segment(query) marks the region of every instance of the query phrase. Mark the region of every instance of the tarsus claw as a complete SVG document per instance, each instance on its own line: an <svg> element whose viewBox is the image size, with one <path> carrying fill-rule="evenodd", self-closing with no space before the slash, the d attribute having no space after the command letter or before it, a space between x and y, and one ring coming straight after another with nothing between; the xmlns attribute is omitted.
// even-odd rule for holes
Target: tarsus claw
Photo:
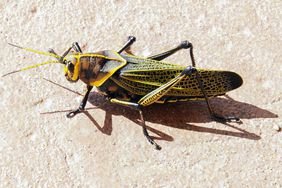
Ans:
<svg viewBox="0 0 282 188"><path fill-rule="evenodd" d="M68 117L66 118L72 118L77 114L83 111L79 109L69 112L66 116Z"/></svg>

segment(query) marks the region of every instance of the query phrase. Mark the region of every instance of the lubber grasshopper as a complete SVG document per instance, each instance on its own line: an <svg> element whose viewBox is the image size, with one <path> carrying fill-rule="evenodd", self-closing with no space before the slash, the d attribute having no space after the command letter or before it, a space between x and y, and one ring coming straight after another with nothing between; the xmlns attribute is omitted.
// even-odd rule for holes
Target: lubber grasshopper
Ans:
<svg viewBox="0 0 282 188"><path fill-rule="evenodd" d="M175 102L179 101L198 100L205 100L210 114L213 119L220 122L239 121L239 118L232 116L225 117L215 113L212 108L209 102L209 98L223 95L227 92L237 88L243 84L242 78L237 73L225 71L200 69L196 68L193 52L193 44L187 41L184 41L176 47L168 51L155 55L144 58L133 55L128 51L129 47L135 42L136 38L131 36L123 47L117 51L113 51L107 50L94 53L83 53L77 42L73 43L71 47L60 57L52 48L48 52L44 52L12 45L22 49L36 53L55 57L58 60L49 61L11 72L6 75L51 63L60 63L64 65L66 79L72 82L77 82L80 78L87 86L87 91L82 101L77 109L67 114L67 118L71 118L84 110L91 90L94 86L105 95L110 102L129 107L139 112L144 134L150 143L155 145L156 149L162 149L149 135L146 126L142 111L144 107L156 103ZM162 60L182 49L189 49L192 65L186 67L165 62ZM69 54L72 49L76 52Z"/></svg>

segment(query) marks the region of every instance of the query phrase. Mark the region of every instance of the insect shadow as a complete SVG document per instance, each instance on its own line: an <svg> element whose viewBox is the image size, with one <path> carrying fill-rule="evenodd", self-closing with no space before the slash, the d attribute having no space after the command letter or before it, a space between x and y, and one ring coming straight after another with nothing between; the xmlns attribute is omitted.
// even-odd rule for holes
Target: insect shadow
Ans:
<svg viewBox="0 0 282 188"><path fill-rule="evenodd" d="M146 121L149 122L159 124L166 126L185 130L216 134L244 138L254 140L258 140L262 137L253 133L247 131L242 128L239 128L240 125L235 126L234 124L224 123L227 127L234 129L234 131L204 127L191 124L192 123L204 123L213 121L210 117L205 102L203 101L194 101L189 102L160 104L154 104L146 107L143 113ZM86 111L83 112L100 131L105 134L111 135L112 129L112 116L123 116L141 126L139 122L140 117L138 112L129 108L108 102L103 95L96 92L91 92L87 102L95 106L95 107L86 108ZM277 118L277 115L269 111L247 103L239 102L227 96L212 99L211 104L217 113L225 115L234 115L240 117L241 119L264 118ZM153 139L160 140L173 141L173 137L163 132L150 127L147 123L148 130L156 134L158 136L152 136ZM99 125L91 114L92 110L98 108L104 110L106 115L105 116L104 125ZM58 84L50 80L45 79L45 80L62 88L78 95L83 95L66 87ZM70 109L68 110L60 110L49 112L45 112L40 114L49 114L65 112L68 112L74 109Z"/></svg>

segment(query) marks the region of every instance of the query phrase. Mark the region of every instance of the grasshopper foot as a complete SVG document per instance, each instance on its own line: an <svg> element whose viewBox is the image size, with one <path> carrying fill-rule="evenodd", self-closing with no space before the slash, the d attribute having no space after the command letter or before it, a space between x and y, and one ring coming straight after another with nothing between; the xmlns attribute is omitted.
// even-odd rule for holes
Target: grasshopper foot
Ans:
<svg viewBox="0 0 282 188"><path fill-rule="evenodd" d="M189 41L185 40L186 41L182 41L180 45L181 48L183 49L187 49L191 47L192 45Z"/></svg>
<svg viewBox="0 0 282 188"><path fill-rule="evenodd" d="M134 36L128 36L128 41L136 42L134 41L136 41L136 37Z"/></svg>
<svg viewBox="0 0 282 188"><path fill-rule="evenodd" d="M147 131L147 129L143 129L143 132L148 141L153 145L154 145L156 150L161 150L161 146L158 145L149 135Z"/></svg>
<svg viewBox="0 0 282 188"><path fill-rule="evenodd" d="M223 122L240 122L240 118L233 116L227 116L225 117L221 115L214 113L215 114L211 114L212 119L213 119L216 121L225 123Z"/></svg>
<svg viewBox="0 0 282 188"><path fill-rule="evenodd" d="M161 146L160 146L149 136L147 137L146 137L149 142L153 145L154 145L156 150L161 150Z"/></svg>
<svg viewBox="0 0 282 188"><path fill-rule="evenodd" d="M69 118L72 118L77 114L82 112L84 110L79 109L75 109L77 110L74 110L70 112L66 115L68 119Z"/></svg>

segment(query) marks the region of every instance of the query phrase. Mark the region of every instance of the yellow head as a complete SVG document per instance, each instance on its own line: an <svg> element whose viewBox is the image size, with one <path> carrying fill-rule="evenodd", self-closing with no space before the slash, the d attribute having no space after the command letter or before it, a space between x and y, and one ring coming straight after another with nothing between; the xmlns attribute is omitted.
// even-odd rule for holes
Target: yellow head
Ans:
<svg viewBox="0 0 282 188"><path fill-rule="evenodd" d="M65 76L68 81L73 82L77 82L79 80L79 76L80 66L79 57L75 57L79 55L73 55L71 58L67 59L64 60L63 63L65 65L64 70Z"/></svg>

